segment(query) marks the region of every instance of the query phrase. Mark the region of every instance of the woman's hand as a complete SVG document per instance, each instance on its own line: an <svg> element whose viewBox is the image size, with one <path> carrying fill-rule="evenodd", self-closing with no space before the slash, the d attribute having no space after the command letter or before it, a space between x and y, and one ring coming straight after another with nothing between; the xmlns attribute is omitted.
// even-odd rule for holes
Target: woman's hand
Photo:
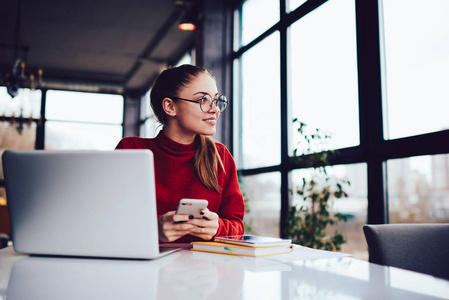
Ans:
<svg viewBox="0 0 449 300"><path fill-rule="evenodd" d="M218 214L211 212L207 208L203 210L203 219L189 219L189 215L182 215L178 214L174 211L167 212L166 214L160 216L158 219L159 241L163 242L172 242L188 234L201 238L205 240L210 240L214 237L218 230Z"/></svg>
<svg viewBox="0 0 449 300"><path fill-rule="evenodd" d="M177 215L175 211L170 211L163 215L158 218L158 222L159 240L162 242L171 242L176 240L187 234L190 234L192 229L196 229L197 226L186 222L190 219L188 215Z"/></svg>
<svg viewBox="0 0 449 300"><path fill-rule="evenodd" d="M205 240L210 240L214 237L218 230L219 225L218 221L219 217L216 213L210 211L206 208L207 209L202 210L203 215L203 219L193 219L188 221L188 223L197 226L189 230L189 234L196 236Z"/></svg>

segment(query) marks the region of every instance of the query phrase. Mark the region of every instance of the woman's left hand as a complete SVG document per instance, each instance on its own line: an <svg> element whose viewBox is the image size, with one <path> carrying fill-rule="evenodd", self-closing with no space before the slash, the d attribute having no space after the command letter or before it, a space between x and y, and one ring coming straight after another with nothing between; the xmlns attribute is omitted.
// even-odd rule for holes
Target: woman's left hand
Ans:
<svg viewBox="0 0 449 300"><path fill-rule="evenodd" d="M202 219L192 219L187 222L190 224L196 225L197 227L190 229L190 235L196 236L205 240L210 240L214 237L218 230L219 224L218 220L219 218L216 213L209 211L207 208L202 211L204 213Z"/></svg>

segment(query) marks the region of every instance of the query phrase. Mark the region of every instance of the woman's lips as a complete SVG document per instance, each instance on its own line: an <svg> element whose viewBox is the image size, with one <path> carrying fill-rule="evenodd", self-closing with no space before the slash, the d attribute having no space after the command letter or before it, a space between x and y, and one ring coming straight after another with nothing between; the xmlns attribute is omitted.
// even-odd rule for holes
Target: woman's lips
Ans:
<svg viewBox="0 0 449 300"><path fill-rule="evenodd" d="M216 119L214 118L210 118L208 119L204 119L205 122L212 125L216 125Z"/></svg>

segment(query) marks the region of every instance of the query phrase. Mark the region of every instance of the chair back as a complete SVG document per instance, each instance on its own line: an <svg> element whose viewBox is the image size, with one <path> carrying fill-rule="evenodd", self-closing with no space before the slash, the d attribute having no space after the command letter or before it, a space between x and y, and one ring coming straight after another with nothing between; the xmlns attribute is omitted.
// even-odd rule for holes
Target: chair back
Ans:
<svg viewBox="0 0 449 300"><path fill-rule="evenodd" d="M373 263L401 268L431 275L442 278L449 279L449 224L386 224L384 225L365 225L363 229L369 250L369 261Z"/></svg>

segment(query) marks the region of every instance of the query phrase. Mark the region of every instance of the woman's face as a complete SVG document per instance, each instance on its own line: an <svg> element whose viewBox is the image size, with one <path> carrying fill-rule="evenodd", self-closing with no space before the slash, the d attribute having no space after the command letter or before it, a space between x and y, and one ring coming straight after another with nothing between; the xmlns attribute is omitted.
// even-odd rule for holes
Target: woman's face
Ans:
<svg viewBox="0 0 449 300"><path fill-rule="evenodd" d="M215 134L216 130L216 123L219 117L220 112L214 104L207 113L202 111L199 103L178 100L174 102L176 110L176 115L169 124L169 130L173 133L172 129L176 129L177 136L185 138L185 141L192 141L196 134L209 135ZM218 96L218 90L214 79L206 73L200 73L196 78L191 81L189 85L181 89L178 95L179 98L182 98L196 101L201 99L204 95L208 94L215 100ZM209 105L203 104L203 110L208 111Z"/></svg>

